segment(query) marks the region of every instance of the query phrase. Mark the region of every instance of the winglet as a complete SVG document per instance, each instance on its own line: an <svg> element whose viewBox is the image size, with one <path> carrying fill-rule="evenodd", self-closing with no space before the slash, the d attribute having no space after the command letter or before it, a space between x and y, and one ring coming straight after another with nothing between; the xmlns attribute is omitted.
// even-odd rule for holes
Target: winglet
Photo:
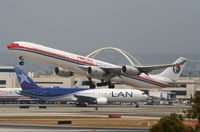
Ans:
<svg viewBox="0 0 200 132"><path fill-rule="evenodd" d="M14 69L15 67L15 71L19 82L21 86L22 90L30 90L34 88L39 88L39 86L34 82L33 81L28 75L27 77L27 75L23 70L18 67L15 66Z"/></svg>

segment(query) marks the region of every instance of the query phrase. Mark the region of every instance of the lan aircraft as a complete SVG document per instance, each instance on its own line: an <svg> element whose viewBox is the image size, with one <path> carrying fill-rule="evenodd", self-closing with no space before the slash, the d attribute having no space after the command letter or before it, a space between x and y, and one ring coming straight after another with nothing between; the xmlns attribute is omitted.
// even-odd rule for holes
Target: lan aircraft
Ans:
<svg viewBox="0 0 200 132"><path fill-rule="evenodd" d="M131 86L138 87L154 88L159 87L172 87L176 85L176 81L179 77L185 64L187 60L186 58L182 57L179 58L172 64L155 65L145 66L139 64L131 65L127 65L121 66L105 62L90 58L55 49L51 48L41 45L28 42L15 42L8 45L8 49L12 51L15 54L19 56L20 61L20 65L24 65L24 59L27 59L51 65L55 67L55 73L62 76L68 77L73 76L74 73L88 78L90 82L90 88L94 88L95 86L91 79L94 78L102 81L96 85L99 86L104 86L108 85L110 89L115 87L113 81L121 84L126 84ZM164 71L159 74L149 74L151 71L156 70L163 69L166 68Z"/></svg>
<svg viewBox="0 0 200 132"><path fill-rule="evenodd" d="M88 104L105 104L115 102L138 102L145 101L148 97L145 93L139 90L129 89L92 89L86 88L88 89L80 88L40 88L32 79L28 77L26 73L22 71L19 67L15 67L15 69L19 82L21 86L22 90L20 94L36 99L52 101L62 101L75 102L80 106L85 106Z"/></svg>

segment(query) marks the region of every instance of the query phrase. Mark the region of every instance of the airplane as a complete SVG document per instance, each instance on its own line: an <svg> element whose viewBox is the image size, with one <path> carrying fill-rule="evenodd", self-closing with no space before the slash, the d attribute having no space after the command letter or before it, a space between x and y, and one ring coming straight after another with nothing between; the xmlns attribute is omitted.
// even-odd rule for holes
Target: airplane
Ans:
<svg viewBox="0 0 200 132"><path fill-rule="evenodd" d="M181 57L176 60L173 64L169 64L155 65L144 66L137 62L135 65L125 65L121 66L101 61L91 58L78 55L48 47L34 43L28 42L18 41L20 42L13 42L12 44L8 44L7 47L10 50L15 54L19 56L20 61L19 64L24 66L24 59L35 61L50 65L55 67L55 73L60 76L66 77L70 77L75 74L86 77L89 79L90 88L95 88L96 85L101 87L102 86L107 86L107 84L109 88L114 88L115 86L113 82L129 85L135 87L155 88L166 87L172 87L177 86L176 82L178 79L183 69L183 68L187 61L187 58ZM156 70L165 69L165 70L159 74L149 74L151 71ZM92 80L92 78L102 80L95 85Z"/></svg>
<svg viewBox="0 0 200 132"><path fill-rule="evenodd" d="M15 67L15 72L16 70L17 77L22 89L20 92L21 95L27 96L35 99L51 101L59 101L76 102L78 107L79 106L86 106L89 104L99 104L101 105L110 103L115 102L138 102L145 101L148 97L144 92L139 90L133 89L104 89L98 88L100 89L80 88L42 88L37 85L31 78L27 76L27 74L18 67Z"/></svg>
<svg viewBox="0 0 200 132"><path fill-rule="evenodd" d="M21 90L21 88L1 88L0 91L0 101L1 103L8 102L14 102L12 101L17 102L22 102L20 103L34 101L36 100L29 98L31 97L20 95L19 93Z"/></svg>

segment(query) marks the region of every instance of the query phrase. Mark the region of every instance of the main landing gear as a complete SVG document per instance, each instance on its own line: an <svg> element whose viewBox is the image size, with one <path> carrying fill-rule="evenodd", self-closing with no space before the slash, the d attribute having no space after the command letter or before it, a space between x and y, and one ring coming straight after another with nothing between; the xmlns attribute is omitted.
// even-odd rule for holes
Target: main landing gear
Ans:
<svg viewBox="0 0 200 132"><path fill-rule="evenodd" d="M95 89L96 87L95 83L92 81L92 78L88 78L89 81L89 85L90 89Z"/></svg>
<svg viewBox="0 0 200 132"><path fill-rule="evenodd" d="M111 84L111 81L107 81L101 80L101 82L100 83L96 83L96 86L95 84L92 80L92 78L88 78L89 82L89 87L92 89L96 88L97 85L97 87L108 86L108 88L112 89L116 87L115 86L112 82Z"/></svg>
<svg viewBox="0 0 200 132"><path fill-rule="evenodd" d="M24 60L22 56L19 57L20 60L19 65L24 65Z"/></svg>
<svg viewBox="0 0 200 132"><path fill-rule="evenodd" d="M109 81L108 82L102 81L99 83L97 83L98 88L99 87L106 86L108 85L108 88L112 89L115 88L115 85Z"/></svg>
<svg viewBox="0 0 200 132"><path fill-rule="evenodd" d="M76 107L87 107L88 105L88 103L84 102L77 102L76 105Z"/></svg>
<svg viewBox="0 0 200 132"><path fill-rule="evenodd" d="M132 103L135 104L135 108L139 108L139 103L137 102Z"/></svg>

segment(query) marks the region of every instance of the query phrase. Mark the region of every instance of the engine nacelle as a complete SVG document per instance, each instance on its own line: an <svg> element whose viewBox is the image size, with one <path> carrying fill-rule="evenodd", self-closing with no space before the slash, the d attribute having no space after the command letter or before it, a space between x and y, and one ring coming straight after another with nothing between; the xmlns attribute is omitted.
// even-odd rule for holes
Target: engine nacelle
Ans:
<svg viewBox="0 0 200 132"><path fill-rule="evenodd" d="M73 76L73 72L72 72L68 70L63 69L59 67L55 67L54 70L54 71L56 74L57 75L63 77L69 77Z"/></svg>
<svg viewBox="0 0 200 132"><path fill-rule="evenodd" d="M107 98L97 98L96 103L102 105L107 104Z"/></svg>
<svg viewBox="0 0 200 132"><path fill-rule="evenodd" d="M123 74L132 75L139 75L141 72L136 68L131 66L125 65L123 66L122 67L121 71Z"/></svg>
<svg viewBox="0 0 200 132"><path fill-rule="evenodd" d="M105 75L105 72L101 69L97 67L91 66L93 67L89 67L87 72L88 72L89 75L96 76L100 77Z"/></svg>

